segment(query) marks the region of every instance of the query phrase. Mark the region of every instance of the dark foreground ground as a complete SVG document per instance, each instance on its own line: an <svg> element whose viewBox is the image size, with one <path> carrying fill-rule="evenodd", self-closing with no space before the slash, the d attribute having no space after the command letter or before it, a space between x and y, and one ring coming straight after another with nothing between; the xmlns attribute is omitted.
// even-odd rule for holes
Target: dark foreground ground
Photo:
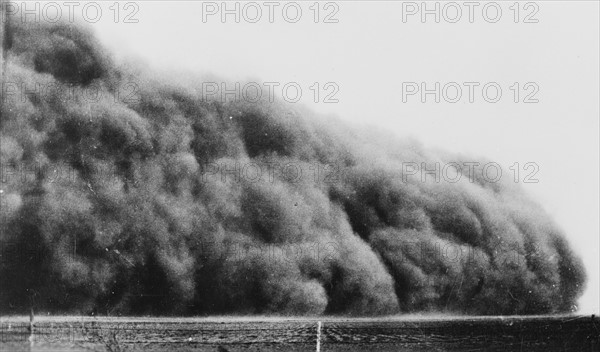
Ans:
<svg viewBox="0 0 600 352"><path fill-rule="evenodd" d="M322 324L320 342L320 351L537 351L600 351L600 319L592 320L591 316L548 316L542 317L413 317L370 319L319 318L311 319L269 318L125 318L37 317L33 335L29 331L29 317L0 317L0 351L178 351L317 351L317 322Z"/></svg>

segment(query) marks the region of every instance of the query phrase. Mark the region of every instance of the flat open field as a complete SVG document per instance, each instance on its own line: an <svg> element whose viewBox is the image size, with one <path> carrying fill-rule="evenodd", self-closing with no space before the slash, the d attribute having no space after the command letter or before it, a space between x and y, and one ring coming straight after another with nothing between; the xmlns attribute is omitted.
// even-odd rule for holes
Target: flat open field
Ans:
<svg viewBox="0 0 600 352"><path fill-rule="evenodd" d="M320 351L545 351L600 351L600 319L592 320L591 316L542 316L541 317L400 317L375 319L331 318L203 318L149 318L37 317L33 335L29 331L29 317L0 317L0 351L233 351L317 351L318 322L321 322Z"/></svg>

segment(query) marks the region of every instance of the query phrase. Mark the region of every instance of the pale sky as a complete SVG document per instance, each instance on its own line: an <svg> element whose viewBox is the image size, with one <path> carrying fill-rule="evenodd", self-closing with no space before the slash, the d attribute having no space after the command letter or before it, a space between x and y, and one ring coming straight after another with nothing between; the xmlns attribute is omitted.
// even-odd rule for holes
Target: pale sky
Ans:
<svg viewBox="0 0 600 352"><path fill-rule="evenodd" d="M232 14L222 23L219 12L203 20L202 2L176 1L138 2L139 10L131 17L139 23L123 23L124 17L136 8L121 8L119 23L114 23L114 12L108 8L113 2L102 3L104 16L94 25L102 41L120 56L141 59L154 68L185 70L212 74L230 80L265 82L297 82L303 92L301 102L320 112L333 113L353 123L368 123L401 136L412 136L430 146L484 157L497 162L507 169L517 161L521 166L520 180L529 173L521 168L528 162L535 162L539 167L536 184L524 184L525 188L556 220L565 231L576 252L583 258L588 277L588 287L579 304L581 313L600 313L599 226L599 3L595 1L538 1L526 9L522 3L517 24L511 2L497 2L503 12L496 23L489 23L482 15L483 1L474 11L473 24L469 19L468 8L462 7L462 16L457 23L447 23L458 14L451 6L437 24L431 14L423 24L419 13L404 20L402 2L376 1L339 1L327 7L321 2L318 23L314 22L313 2L298 2L303 14L296 23L289 23L282 15L281 6L274 8L273 24L269 22L269 8L261 5L263 15L257 23L246 22L256 17L255 9L248 6L245 18L236 23ZM437 105L432 95L422 104L420 95L408 96L403 103L402 82L426 82L428 90L436 83L457 82L462 88L462 98L455 105L442 99ZM496 82L502 89L501 101L491 104L483 99L481 87L490 82ZM335 87L323 85L332 81L338 89L334 96L340 102L327 104L321 102ZM468 89L463 82L478 82L473 103L469 102ZM538 103L524 104L522 99L537 88ZM315 81L320 85L320 103L311 103ZM519 83L519 103L514 102L515 81ZM453 87L446 91L450 100L457 94ZM322 23L327 15L338 23ZM493 19L495 8L490 8L487 19ZM287 11L291 19L295 16L293 7ZM523 23L525 19L539 21L535 23ZM493 98L495 93L492 89L487 96Z"/></svg>

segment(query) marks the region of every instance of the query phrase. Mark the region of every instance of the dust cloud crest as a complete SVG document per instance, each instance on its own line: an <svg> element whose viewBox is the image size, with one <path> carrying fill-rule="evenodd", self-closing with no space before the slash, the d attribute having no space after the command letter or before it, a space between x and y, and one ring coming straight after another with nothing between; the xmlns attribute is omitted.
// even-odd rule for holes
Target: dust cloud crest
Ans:
<svg viewBox="0 0 600 352"><path fill-rule="evenodd" d="M36 25L9 23L5 44L6 60L1 117L1 285L0 310L4 313L24 313L32 303L37 310L60 313L201 315L205 314L384 315L408 312L443 312L463 314L528 314L572 311L586 281L581 261L573 254L563 234L543 210L525 196L507 173L497 182L483 177L485 159L439 179L415 170L413 166L473 162L467 157L426 149L417 142L398 140L381 132L364 131L285 103L229 101L202 98L202 80L149 72L143 67L116 64L88 29L64 24Z"/></svg>

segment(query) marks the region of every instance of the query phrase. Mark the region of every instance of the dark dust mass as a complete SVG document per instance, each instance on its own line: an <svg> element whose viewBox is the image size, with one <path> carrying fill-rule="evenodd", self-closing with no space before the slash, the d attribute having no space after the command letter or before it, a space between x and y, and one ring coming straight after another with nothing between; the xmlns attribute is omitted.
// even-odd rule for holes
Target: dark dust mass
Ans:
<svg viewBox="0 0 600 352"><path fill-rule="evenodd" d="M485 159L473 170L474 182L469 182L470 169L463 168L461 182L422 182L420 175L402 176L402 163L472 162L468 157L427 149L418 143L344 125L335 118L317 116L301 108L280 103L205 100L201 97L202 80L171 74L155 74L138 65L116 63L86 28L62 24L31 25L12 19L5 34L6 75L1 120L1 162L7 171L1 194L1 313L25 313L32 303L39 312L83 314L91 311L114 315L295 314L372 315L430 311L472 314L521 314L571 312L585 282L581 261L573 254L563 234L549 216L505 176L500 182L488 182L481 176ZM276 172L272 180L215 173L215 165L228 171L251 162L268 169L273 165L294 165L294 172ZM310 170L337 165L340 175L315 180ZM15 84L29 91L25 94L14 93ZM34 93L36 83L44 88Z"/></svg>

